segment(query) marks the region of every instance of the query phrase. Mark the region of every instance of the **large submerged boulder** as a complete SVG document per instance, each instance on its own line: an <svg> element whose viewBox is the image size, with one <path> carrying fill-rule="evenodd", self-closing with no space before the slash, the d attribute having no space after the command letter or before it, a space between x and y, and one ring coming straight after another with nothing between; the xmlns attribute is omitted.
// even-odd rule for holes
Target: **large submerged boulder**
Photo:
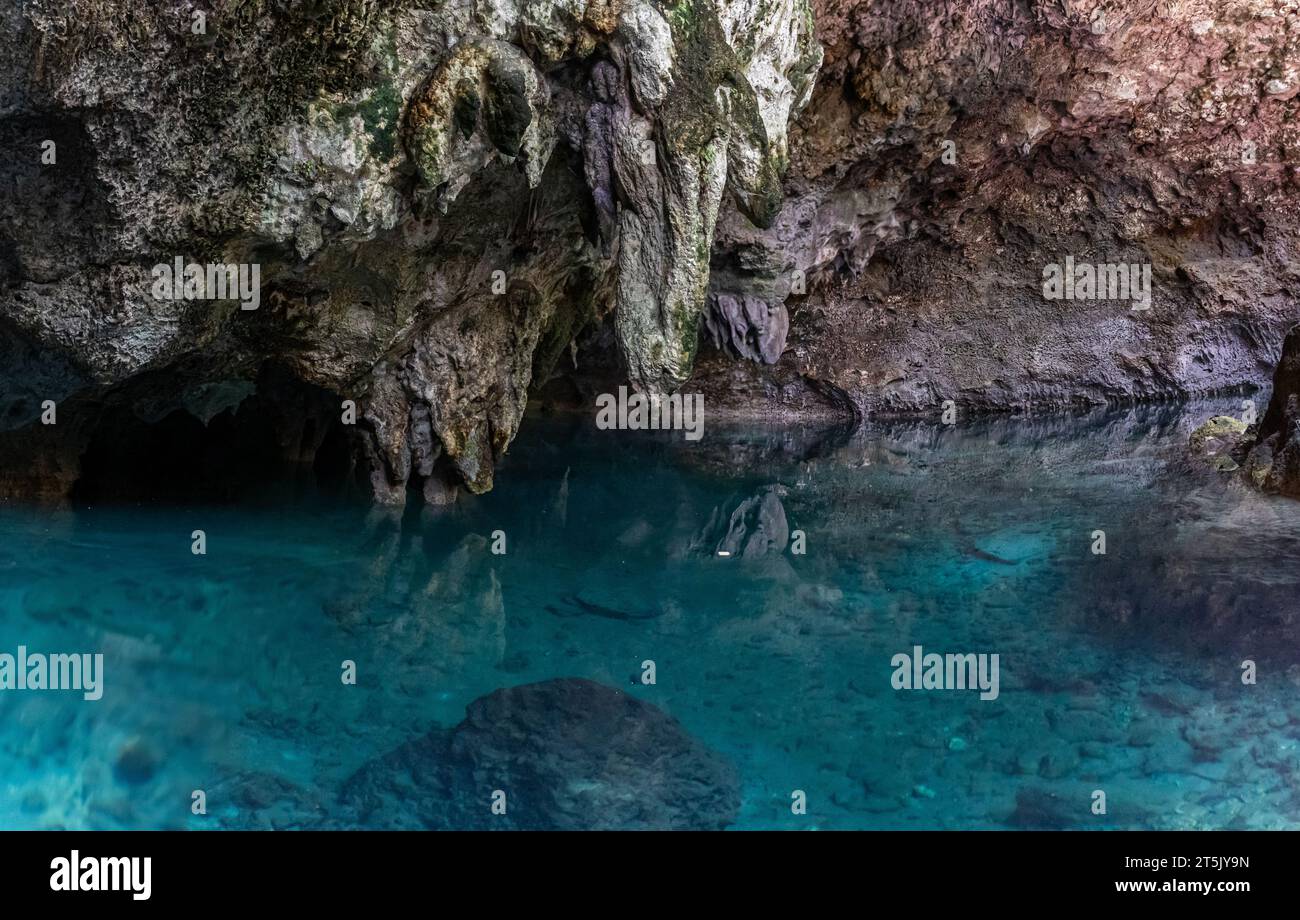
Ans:
<svg viewBox="0 0 1300 920"><path fill-rule="evenodd" d="M449 731L437 730L365 766L346 783L340 799L344 814L335 819L338 823L372 827L494 829L721 829L734 822L739 808L739 779L731 763L690 736L674 718L618 689L583 679L565 678L498 690L469 704L465 720Z"/></svg>

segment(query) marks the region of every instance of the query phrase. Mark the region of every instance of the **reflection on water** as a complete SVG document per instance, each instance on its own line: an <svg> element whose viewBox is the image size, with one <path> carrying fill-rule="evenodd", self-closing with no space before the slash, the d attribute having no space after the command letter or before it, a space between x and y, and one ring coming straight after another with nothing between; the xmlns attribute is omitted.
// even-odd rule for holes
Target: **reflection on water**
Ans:
<svg viewBox="0 0 1300 920"><path fill-rule="evenodd" d="M513 783L525 800L546 799L546 815L517 826L960 827L1294 827L1300 824L1300 503L1262 496L1182 461L1181 446L1194 425L1228 403L1154 407L1065 419L980 421L953 429L921 422L845 430L730 431L712 422L702 443L671 433L601 432L583 424L532 418L500 470L496 491L445 510L398 513L308 499L220 508L0 509L0 649L105 653L105 698L92 704L71 693L0 692L0 827L492 826L491 793ZM999 654L1001 693L893 690L891 658L920 644L926 651ZM586 678L503 695L492 692L562 677ZM207 532L207 556L190 553L193 530ZM192 791L205 791L208 815L191 814ZM793 791L807 793L807 815L791 813ZM356 662L356 686L339 680L344 660ZM1245 659L1255 662L1256 684L1241 682ZM1106 814L1093 814L1096 790L1106 792Z"/></svg>

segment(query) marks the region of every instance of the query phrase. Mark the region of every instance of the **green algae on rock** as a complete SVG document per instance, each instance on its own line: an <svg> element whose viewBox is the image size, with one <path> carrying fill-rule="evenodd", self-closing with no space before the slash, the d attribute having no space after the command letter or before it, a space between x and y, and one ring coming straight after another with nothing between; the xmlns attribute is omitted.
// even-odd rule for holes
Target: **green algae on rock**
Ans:
<svg viewBox="0 0 1300 920"><path fill-rule="evenodd" d="M1193 455L1203 460L1220 472L1231 472L1239 469L1239 464L1231 455L1243 441L1249 425L1231 416L1217 415L1212 417L1196 429L1189 438L1189 447Z"/></svg>
<svg viewBox="0 0 1300 920"><path fill-rule="evenodd" d="M484 492L518 428L530 391L553 374L587 328L611 318L629 382L646 391L675 389L691 372L707 296L713 229L726 189L760 222L776 212L789 118L807 96L817 52L807 0L689 0L512 0L419 6L393 0L280 4L247 0L218 4L198 27L182 4L76 0L61 14L38 2L4 14L14 41L0 57L6 85L4 147L21 164L43 138L56 137L61 158L48 183L23 164L0 207L6 225L42 227L29 241L0 237L0 324L13 335L13 362L3 368L6 429L35 425L32 407L53 395L67 424L26 439L34 467L61 470L52 491L66 490L109 412L162 419L199 386L227 400L206 410L235 413L258 381L287 379L261 373L268 363L357 407L357 423L342 432L356 470L378 502L403 503L411 485L439 504L463 485ZM224 305L163 314L148 294L148 266L181 256L193 261L260 264L263 307L244 316ZM259 393L270 404L296 396Z"/></svg>

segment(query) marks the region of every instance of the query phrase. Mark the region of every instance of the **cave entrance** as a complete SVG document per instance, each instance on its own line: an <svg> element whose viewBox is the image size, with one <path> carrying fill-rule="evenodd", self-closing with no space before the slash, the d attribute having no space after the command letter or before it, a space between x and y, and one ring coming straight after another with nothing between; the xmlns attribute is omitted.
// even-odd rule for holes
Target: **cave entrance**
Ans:
<svg viewBox="0 0 1300 920"><path fill-rule="evenodd" d="M366 487L355 426L342 424L341 396L300 380L280 365L268 364L259 370L255 382L223 393L208 393L206 401L193 399L142 415L140 399L110 399L100 407L80 462L80 473L70 495L76 504L113 501L230 502L267 498L366 495Z"/></svg>

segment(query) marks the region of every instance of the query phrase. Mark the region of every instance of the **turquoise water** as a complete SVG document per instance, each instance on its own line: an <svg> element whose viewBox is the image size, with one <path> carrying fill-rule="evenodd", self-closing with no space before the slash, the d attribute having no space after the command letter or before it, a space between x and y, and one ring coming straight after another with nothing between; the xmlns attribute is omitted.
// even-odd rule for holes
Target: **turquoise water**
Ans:
<svg viewBox="0 0 1300 920"><path fill-rule="evenodd" d="M588 677L658 706L737 766L741 828L1300 827L1300 503L1263 496L1183 463L1181 447L1195 424L1236 400L1043 420L873 425L859 431L708 428L698 444L669 433L599 432L585 422L531 418L498 473L496 490L442 512L377 510L291 487L228 507L118 506L60 509L0 505L0 649L104 653L104 699L87 703L76 692L0 692L0 826L21 828L300 827L334 815L340 783L365 763L436 727L456 725L469 702L498 688L563 676ZM918 644L927 651L1000 655L1000 693L893 690L891 659ZM804 532L806 554L787 544L747 557L729 524L762 506L768 526ZM342 660L357 662L356 686L339 680ZM206 792L208 815L190 813L194 789ZM193 530L207 532L207 555L191 554ZM806 792L807 814L791 813L791 791ZM641 684L644 661L655 661L656 684ZM505 555L491 553L493 531L505 533ZM1106 554L1093 554L1094 531L1106 531ZM1242 683L1244 659L1255 662L1257 682ZM1106 793L1106 814L1092 813L1096 790Z"/></svg>

